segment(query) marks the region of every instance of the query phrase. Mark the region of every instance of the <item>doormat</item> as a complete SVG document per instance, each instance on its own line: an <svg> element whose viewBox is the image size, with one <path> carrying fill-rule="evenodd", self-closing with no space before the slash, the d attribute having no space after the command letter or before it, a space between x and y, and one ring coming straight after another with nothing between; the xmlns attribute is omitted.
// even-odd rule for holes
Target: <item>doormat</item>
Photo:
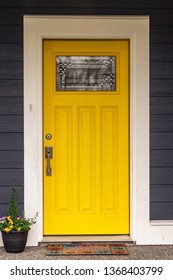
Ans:
<svg viewBox="0 0 173 280"><path fill-rule="evenodd" d="M105 243L97 242L73 242L69 243L61 243L51 244L47 245L47 249L46 254L48 256L67 255L129 255L128 250L125 244L104 242Z"/></svg>

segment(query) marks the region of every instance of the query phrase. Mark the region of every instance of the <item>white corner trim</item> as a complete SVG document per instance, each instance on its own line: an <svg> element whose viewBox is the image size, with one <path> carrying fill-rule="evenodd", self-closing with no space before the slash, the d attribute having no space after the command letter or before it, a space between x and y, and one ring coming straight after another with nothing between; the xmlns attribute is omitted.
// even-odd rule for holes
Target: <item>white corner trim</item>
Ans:
<svg viewBox="0 0 173 280"><path fill-rule="evenodd" d="M151 226L165 226L163 227L168 226L173 226L173 220L151 220L150 223Z"/></svg>
<svg viewBox="0 0 173 280"><path fill-rule="evenodd" d="M136 17L124 16L118 17L86 16L25 16L24 19L24 157L25 211L26 215L32 216L39 211L39 217L38 222L30 233L28 243L28 245L36 245L43 237L42 228L43 209L42 200L43 196L42 163L42 58L42 40L45 38L86 38L95 39L99 38L104 39L130 39L130 142L130 154L131 158L130 165L130 222L131 226L130 233L131 238L138 244L171 244L173 241L173 228L169 225L158 225L153 226L149 218L149 16L143 16Z"/></svg>

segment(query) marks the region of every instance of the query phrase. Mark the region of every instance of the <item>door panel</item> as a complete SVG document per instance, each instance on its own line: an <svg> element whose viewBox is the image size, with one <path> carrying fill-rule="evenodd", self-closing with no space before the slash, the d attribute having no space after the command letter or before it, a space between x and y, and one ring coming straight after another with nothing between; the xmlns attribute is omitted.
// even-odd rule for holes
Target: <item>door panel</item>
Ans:
<svg viewBox="0 0 173 280"><path fill-rule="evenodd" d="M129 40L44 40L43 51L43 58L44 126L44 146L53 146L53 157L50 161L52 169L52 176L46 176L47 160L44 153L44 235L103 234L129 234L129 228L129 69ZM100 87L100 76L104 76L104 72L98 62L101 55L103 63L109 57L115 57L116 64L115 71L115 88L110 90L110 81L106 82L106 87ZM57 67L57 56L62 60L72 58L72 62L80 57L80 62L89 60L90 66L89 71L85 64L81 66L75 63L72 69L65 69L68 73L69 87L65 90L63 77L57 81L57 72L62 70L62 65ZM82 90L74 90L75 86L70 84L71 80L75 81ZM90 90L97 79L97 90ZM45 137L48 132L53 136L49 141ZM77 69L83 67L83 72ZM61 87L56 85L62 83Z"/></svg>

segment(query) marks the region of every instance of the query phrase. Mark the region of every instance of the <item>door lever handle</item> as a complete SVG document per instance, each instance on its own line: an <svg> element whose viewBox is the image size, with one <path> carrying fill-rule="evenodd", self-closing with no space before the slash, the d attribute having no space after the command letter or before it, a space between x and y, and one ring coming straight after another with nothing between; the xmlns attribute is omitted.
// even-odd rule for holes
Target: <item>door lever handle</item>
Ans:
<svg viewBox="0 0 173 280"><path fill-rule="evenodd" d="M45 157L47 160L46 175L47 176L52 176L52 170L51 166L50 161L53 157L53 147L49 146L46 146L45 149Z"/></svg>

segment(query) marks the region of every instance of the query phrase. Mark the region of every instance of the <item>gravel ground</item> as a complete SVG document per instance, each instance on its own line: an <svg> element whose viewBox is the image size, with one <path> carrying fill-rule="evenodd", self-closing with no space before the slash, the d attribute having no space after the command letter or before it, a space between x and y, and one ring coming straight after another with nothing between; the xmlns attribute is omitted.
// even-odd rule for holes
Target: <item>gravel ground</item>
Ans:
<svg viewBox="0 0 173 280"><path fill-rule="evenodd" d="M129 255L125 255L111 256L79 256L81 255L75 256L46 256L46 245L44 242L37 247L26 247L24 252L15 254L13 253L6 253L3 247L0 248L0 260L59 260L112 260L116 259L119 260L173 260L173 245L145 246L139 246L132 244L126 244L129 252Z"/></svg>

